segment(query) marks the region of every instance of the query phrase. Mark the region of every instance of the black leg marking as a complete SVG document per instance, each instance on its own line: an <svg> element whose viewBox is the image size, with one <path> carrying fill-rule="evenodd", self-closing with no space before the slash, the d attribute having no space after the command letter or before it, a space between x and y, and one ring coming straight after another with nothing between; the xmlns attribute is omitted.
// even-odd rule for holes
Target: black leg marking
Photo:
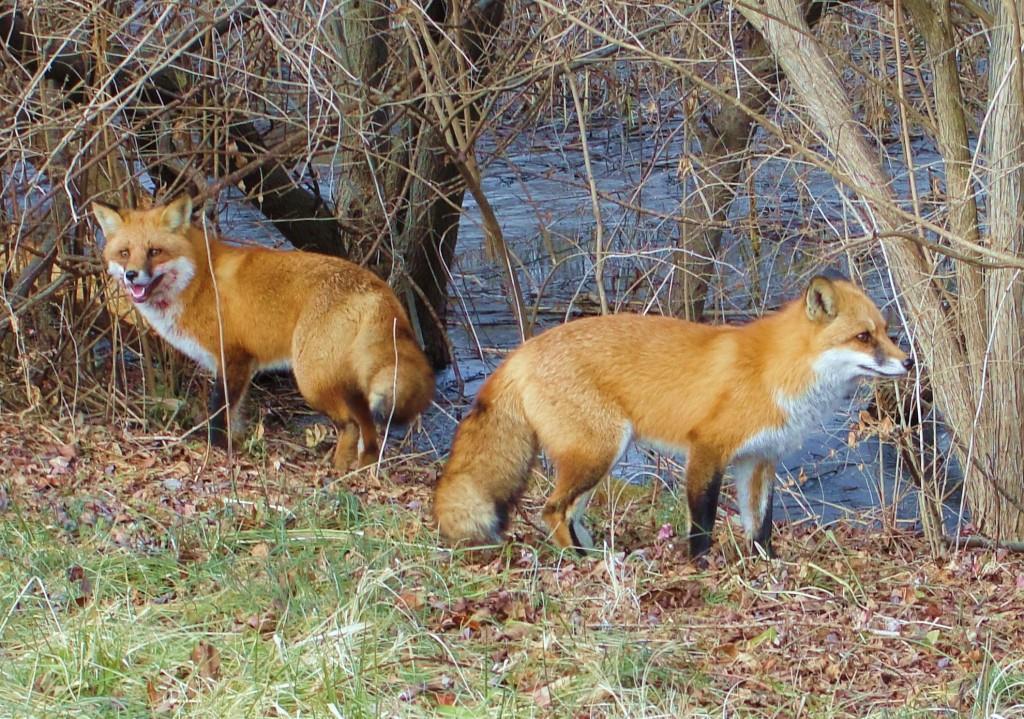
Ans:
<svg viewBox="0 0 1024 719"><path fill-rule="evenodd" d="M690 548L691 558L696 558L704 554L710 549L714 524L716 516L723 473L720 471L716 471L702 494L691 503L690 509L691 515Z"/></svg>
<svg viewBox="0 0 1024 719"><path fill-rule="evenodd" d="M217 377L210 395L208 408L209 412L208 436L211 444L226 449L228 445L227 412L227 399L224 389L224 382L222 377Z"/></svg>
<svg viewBox="0 0 1024 719"><path fill-rule="evenodd" d="M240 400L244 397L251 375L247 368L233 368L229 366L226 383L224 376L220 375L215 379L209 402L209 437L211 444L227 449L229 436L228 417L229 412L234 413L241 404Z"/></svg>
<svg viewBox="0 0 1024 719"><path fill-rule="evenodd" d="M504 534L508 527L510 519L510 510L512 505L512 501L504 501L498 500L495 504L495 524L492 530L493 536L498 538L500 543L500 537Z"/></svg>
<svg viewBox="0 0 1024 719"><path fill-rule="evenodd" d="M588 556L588 552L583 542L582 542L577 534L575 527L575 522L569 519L568 523L568 527L574 548L578 556L583 557Z"/></svg>
<svg viewBox="0 0 1024 719"><path fill-rule="evenodd" d="M771 543L774 488L773 476L769 474L767 481L768 481L766 508L762 520L761 525L755 534L753 542L755 555L759 545L766 555L772 559L775 555Z"/></svg>
<svg viewBox="0 0 1024 719"><path fill-rule="evenodd" d="M496 498L494 502L494 523L491 536L492 540L496 543L502 543L504 535L508 529L510 524L512 510L517 506L521 497L524 488L520 487L503 498Z"/></svg>

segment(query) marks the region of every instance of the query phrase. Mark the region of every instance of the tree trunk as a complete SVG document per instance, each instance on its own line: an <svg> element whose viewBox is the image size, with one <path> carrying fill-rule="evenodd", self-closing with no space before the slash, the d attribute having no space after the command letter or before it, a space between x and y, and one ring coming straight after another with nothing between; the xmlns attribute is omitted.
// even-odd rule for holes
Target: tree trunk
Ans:
<svg viewBox="0 0 1024 719"><path fill-rule="evenodd" d="M1024 309L1024 282L1019 269L991 269L982 288L987 293L987 312L983 316L988 335L988 349L973 364L982 393L977 399L977 421L968 454L975 454L979 470L968 473L967 491L974 522L978 528L993 539L1024 539L1024 434L1021 423L1024 410L1024 336L1020 324ZM1021 62L1021 21L1024 5L1020 0L1004 0L995 3L991 40L989 79L989 132L983 139L988 160L988 244L993 249L1020 254L1023 249L1021 235L1024 225L1024 198L1021 193L1024 170L1024 126L1020 123L1024 109L1024 85Z"/></svg>
<svg viewBox="0 0 1024 719"><path fill-rule="evenodd" d="M683 200L682 219L679 224L679 249L674 252L677 277L672 289L671 306L673 315L693 321L700 321L703 317L708 289L708 281L720 251L727 211L736 195L736 184L746 163L746 152L754 127L753 118L736 105L726 104L716 116L708 121L706 130L698 131L701 149L693 171L693 190ZM773 82L765 81L765 77L774 78L775 74L760 58L743 78L738 94L751 109L760 112L770 99ZM758 49L767 51L763 41L759 39L752 43L750 57L764 56Z"/></svg>
<svg viewBox="0 0 1024 719"><path fill-rule="evenodd" d="M457 242L465 184L456 163L473 154L475 141L475 124L479 117L478 103L463 100L485 77L490 68L490 48L504 15L504 0L467 4L468 11L462 12L456 3L433 0L426 9L432 25L421 33L419 58L410 60L425 96L407 123L406 137L413 138L413 153L408 164L413 176L404 178L409 189L402 208L400 234L396 239L396 251L406 262L406 279L397 283L401 291L412 299L414 320L420 328L426 352L433 366L439 370L451 362L445 327L451 262ZM442 36L436 28L456 26L460 31Z"/></svg>
<svg viewBox="0 0 1024 719"><path fill-rule="evenodd" d="M406 262L407 277L398 283L412 304L428 358L435 369L441 369L452 361L447 340L446 326L450 269L457 241L465 188L457 169L444 148L444 140L434 128L424 128L417 151L411 164L419 178L430 178L430 182L412 181L407 207L407 225L399 243Z"/></svg>
<svg viewBox="0 0 1024 719"><path fill-rule="evenodd" d="M318 184L314 185L315 190L309 190L300 185L283 164L283 159L264 164L242 178L240 185L251 198L252 203L266 216L289 242L297 248L330 255L347 257L350 248L343 240L342 229L331 207L320 193ZM243 122L228 128L229 136L240 152L228 154L226 166L232 170L238 169L244 162L261 156L267 150L257 130L251 123Z"/></svg>
<svg viewBox="0 0 1024 719"><path fill-rule="evenodd" d="M738 72L739 87L728 92L746 108L727 102L715 116L707 120L707 130L698 131L701 152L693 173L694 191L683 200L682 219L679 224L679 249L673 254L678 278L673 286L670 304L673 315L693 321L702 321L707 298L708 281L720 252L727 212L736 196L736 186L746 165L747 151L756 126L747 109L761 114L771 100L779 79L776 63L762 35L748 31L735 42L737 46L747 45L746 58L735 58L747 68ZM834 2L824 1L809 3L806 18L809 28L815 25Z"/></svg>
<svg viewBox="0 0 1024 719"><path fill-rule="evenodd" d="M355 259L366 260L377 239L385 239L390 234L387 217L388 206L403 189L387 182L391 146L390 136L384 129L391 114L390 108L378 102L387 68L388 50L385 41L388 25L389 6L380 2L349 2L340 20L334 22L335 38L335 51L347 73L360 81L355 108L344 117L340 140L341 180L335 194L335 211L341 223L345 254ZM339 78L335 85L342 88L350 83L346 78Z"/></svg>

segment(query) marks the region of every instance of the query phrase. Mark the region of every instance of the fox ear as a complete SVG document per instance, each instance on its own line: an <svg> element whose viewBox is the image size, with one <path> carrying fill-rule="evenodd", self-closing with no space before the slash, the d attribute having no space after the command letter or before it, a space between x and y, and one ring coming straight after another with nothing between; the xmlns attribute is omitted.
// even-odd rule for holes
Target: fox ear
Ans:
<svg viewBox="0 0 1024 719"><path fill-rule="evenodd" d="M160 217L160 221L164 228L172 233L188 227L191 221L192 207L191 199L187 194L167 205L164 209Z"/></svg>
<svg viewBox="0 0 1024 719"><path fill-rule="evenodd" d="M823 276L816 276L811 280L806 293L806 309L808 318L814 321L824 321L834 319L837 313L836 306L837 301L835 288L831 280Z"/></svg>
<svg viewBox="0 0 1024 719"><path fill-rule="evenodd" d="M107 240L123 225L123 220L118 211L101 203L95 202L91 204L93 212Z"/></svg>

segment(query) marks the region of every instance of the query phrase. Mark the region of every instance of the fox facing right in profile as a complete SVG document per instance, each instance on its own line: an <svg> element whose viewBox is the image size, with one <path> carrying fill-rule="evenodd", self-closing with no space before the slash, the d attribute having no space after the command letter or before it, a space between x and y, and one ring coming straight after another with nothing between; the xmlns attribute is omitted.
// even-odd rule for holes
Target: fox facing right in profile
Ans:
<svg viewBox="0 0 1024 719"><path fill-rule="evenodd" d="M452 541L483 543L500 541L510 510L522 492L538 449L544 449L556 472L555 487L542 512L556 545L585 549L593 544L580 518L590 492L618 460L632 438L687 454L686 485L691 522L689 537L691 556L697 557L709 550L724 469L731 464L743 527L752 541L770 555L774 467L781 456L799 447L806 435L816 430L861 378L894 377L905 375L914 363L886 334L886 323L874 303L850 281L819 276L812 279L802 297L787 304L778 312L742 326L710 326L665 317L624 314L580 319L551 329L518 347L483 385L474 406L458 428L451 455L436 489L434 511L441 533Z"/></svg>

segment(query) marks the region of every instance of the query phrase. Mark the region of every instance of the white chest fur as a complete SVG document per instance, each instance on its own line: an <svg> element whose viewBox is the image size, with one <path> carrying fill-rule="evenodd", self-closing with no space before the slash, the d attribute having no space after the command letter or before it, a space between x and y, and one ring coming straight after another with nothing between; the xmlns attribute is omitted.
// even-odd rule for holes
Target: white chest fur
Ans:
<svg viewBox="0 0 1024 719"><path fill-rule="evenodd" d="M181 327L181 315L183 308L179 300L180 294L189 284L195 276L195 265L183 256L160 265L156 273L161 276L161 285L155 289L151 297L145 302L134 305L161 337L173 346L212 373L217 374L217 362L215 356ZM125 269L115 262L109 262L108 272L119 281L124 281Z"/></svg>
<svg viewBox="0 0 1024 719"><path fill-rule="evenodd" d="M749 458L778 459L800 447L808 435L820 430L825 421L834 413L841 400L848 395L854 386L856 380L844 371L835 372L828 359L824 358L814 365L814 381L803 394L792 396L776 391L775 401L787 418L782 426L762 430L747 439L734 456L738 459Z"/></svg>
<svg viewBox="0 0 1024 719"><path fill-rule="evenodd" d="M161 307L149 302L137 306L141 313L157 332L163 338L170 344L212 373L217 374L217 362L215 356L201 345L196 339L180 328L181 305L176 303Z"/></svg>

